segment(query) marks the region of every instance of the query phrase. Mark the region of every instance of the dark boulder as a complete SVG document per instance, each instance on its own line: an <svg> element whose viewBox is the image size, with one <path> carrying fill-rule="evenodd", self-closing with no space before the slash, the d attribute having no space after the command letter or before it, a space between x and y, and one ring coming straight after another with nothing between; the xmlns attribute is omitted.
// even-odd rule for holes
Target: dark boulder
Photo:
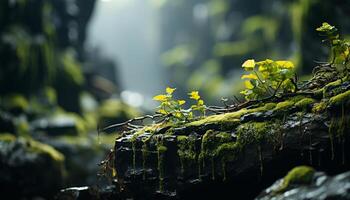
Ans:
<svg viewBox="0 0 350 200"><path fill-rule="evenodd" d="M65 173L64 166L64 156L60 153L50 146L31 139L27 139L20 137L16 138L15 136L8 134L0 134L0 191L3 196L10 197L11 199L30 198L38 197L47 198L51 197L63 186Z"/></svg>
<svg viewBox="0 0 350 200"><path fill-rule="evenodd" d="M172 198L189 199L195 198L204 199L223 199L229 196L233 196L237 199L253 199L264 189L295 166L307 164L331 174L343 172L350 168L349 140L350 92L340 81L336 81L316 91L311 95L299 95L283 98L276 101L264 102L233 112L209 116L195 121L183 124L154 124L139 130L131 131L115 141L115 167L117 176L118 186L124 189L125 193L136 199ZM331 84L333 89L328 89Z"/></svg>

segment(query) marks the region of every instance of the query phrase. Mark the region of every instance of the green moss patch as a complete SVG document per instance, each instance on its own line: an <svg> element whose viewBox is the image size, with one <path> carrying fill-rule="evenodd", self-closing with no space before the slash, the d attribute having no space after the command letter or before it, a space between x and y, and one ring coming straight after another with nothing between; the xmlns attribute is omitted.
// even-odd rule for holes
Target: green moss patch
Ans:
<svg viewBox="0 0 350 200"><path fill-rule="evenodd" d="M312 106L316 101L315 99L311 98L305 98L295 103L295 106L302 109L307 109L308 107L312 107Z"/></svg>
<svg viewBox="0 0 350 200"><path fill-rule="evenodd" d="M278 192L282 192L286 190L290 185L295 184L310 184L313 178L315 171L312 167L306 166L299 166L294 168L290 171L288 173L283 179L283 181L279 189L278 188Z"/></svg>
<svg viewBox="0 0 350 200"><path fill-rule="evenodd" d="M321 113L325 111L327 107L327 102L322 102L324 101L317 103L316 103L313 105L312 110L313 113Z"/></svg>
<svg viewBox="0 0 350 200"><path fill-rule="evenodd" d="M262 106L256 108L248 109L244 108L238 111L234 112L216 115L213 115L200 120L189 123L187 126L199 126L207 124L224 124L226 123L233 124L231 123L239 125L238 124L240 121L240 117L247 114L258 112L265 112L273 109L277 106L276 105L275 103L267 103Z"/></svg>
<svg viewBox="0 0 350 200"><path fill-rule="evenodd" d="M350 97L350 91L346 91L346 92L339 94L330 98L329 103L330 106L340 106L341 104L345 104L349 101Z"/></svg>

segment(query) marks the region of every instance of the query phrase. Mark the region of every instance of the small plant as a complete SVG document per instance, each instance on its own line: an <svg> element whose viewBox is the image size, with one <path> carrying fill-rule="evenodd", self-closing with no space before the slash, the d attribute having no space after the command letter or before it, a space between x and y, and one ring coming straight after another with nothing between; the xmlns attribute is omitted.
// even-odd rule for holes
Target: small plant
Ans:
<svg viewBox="0 0 350 200"><path fill-rule="evenodd" d="M203 117L204 115L205 117L205 112L206 108L204 104L204 102L201 98L198 91L192 91L192 92L188 94L190 99L194 99L196 102L196 104L191 106L191 109L194 111L199 111Z"/></svg>
<svg viewBox="0 0 350 200"><path fill-rule="evenodd" d="M206 108L204 102L201 98L198 91L193 91L189 94L189 98L195 100L196 104L192 105L189 109L184 109L183 106L186 102L185 100L179 100L173 99L173 92L177 89L168 87L166 89L166 94L161 94L153 97L153 100L160 102L160 104L156 113L161 114L168 117L171 121L175 122L179 122L188 121L194 118L193 112L191 111L199 111L204 117Z"/></svg>
<svg viewBox="0 0 350 200"><path fill-rule="evenodd" d="M246 71L251 72L250 74L245 74L240 78L245 79L244 85L246 89L240 92L245 96L246 100L255 100L260 99L265 97L274 96L281 92L295 92L297 88L294 77L294 64L290 61L275 61L268 59L264 61L256 62L252 59L251 59L244 62L242 66Z"/></svg>
<svg viewBox="0 0 350 200"><path fill-rule="evenodd" d="M344 66L340 69L342 73L348 72L349 69L346 68L348 68L347 64L349 63L350 57L350 42L345 40L340 37L338 33L338 29L334 26L332 26L326 22L324 22L321 26L316 29L320 34L320 35L325 37L326 39L322 40L322 42L327 42L329 45L332 53L331 60L331 64L339 64Z"/></svg>

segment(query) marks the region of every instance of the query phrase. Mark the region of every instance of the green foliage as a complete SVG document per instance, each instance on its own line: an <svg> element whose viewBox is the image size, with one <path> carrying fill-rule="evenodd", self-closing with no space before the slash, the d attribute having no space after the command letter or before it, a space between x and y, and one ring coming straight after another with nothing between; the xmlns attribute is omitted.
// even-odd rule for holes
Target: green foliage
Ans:
<svg viewBox="0 0 350 200"><path fill-rule="evenodd" d="M193 91L189 94L189 98L195 100L197 104L191 105L190 109L184 109L183 106L186 102L185 100L179 100L173 99L173 92L177 89L168 87L166 88L166 92L165 94L161 94L153 97L153 100L158 101L161 103L158 107L157 113L167 116L168 116L171 121L176 122L181 122L188 121L194 118L193 112L191 111L199 111L204 117L205 113L205 107L204 102L201 98L198 91Z"/></svg>
<svg viewBox="0 0 350 200"><path fill-rule="evenodd" d="M321 26L316 29L320 34L320 35L325 37L326 39L323 40L323 42L327 42L329 45L331 49L332 53L332 57L331 64L339 64L343 66L339 69L341 73L345 73L349 71L349 66L346 65L349 63L350 57L350 42L345 40L340 37L338 33L338 29L334 26L332 26L326 22L324 22Z"/></svg>
<svg viewBox="0 0 350 200"><path fill-rule="evenodd" d="M241 78L246 80L244 81L246 89L241 92L247 100L254 100L269 96L278 94L280 92L293 92L296 90L295 83L293 79L294 75L294 64L290 61L285 61L283 60L279 61L275 61L268 59L264 61L256 62L252 59L244 62L242 66L246 70L253 73L243 75Z"/></svg>
<svg viewBox="0 0 350 200"><path fill-rule="evenodd" d="M291 184L309 184L312 180L315 171L313 168L306 166L299 166L294 168L290 171L288 173L284 178L280 188L278 188L277 192L282 192L286 190Z"/></svg>

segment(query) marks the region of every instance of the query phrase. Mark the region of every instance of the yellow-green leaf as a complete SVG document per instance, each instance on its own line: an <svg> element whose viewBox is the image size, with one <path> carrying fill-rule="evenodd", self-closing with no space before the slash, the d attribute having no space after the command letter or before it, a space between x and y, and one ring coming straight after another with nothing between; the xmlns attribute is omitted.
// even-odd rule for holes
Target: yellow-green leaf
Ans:
<svg viewBox="0 0 350 200"><path fill-rule="evenodd" d="M242 75L241 79L253 79L257 80L259 78L254 74L249 74L247 75Z"/></svg>
<svg viewBox="0 0 350 200"><path fill-rule="evenodd" d="M167 101L167 96L165 95L156 95L158 96L154 96L153 99L153 100L160 101Z"/></svg>
<svg viewBox="0 0 350 200"><path fill-rule="evenodd" d="M244 83L246 88L249 89L253 89L254 87L254 85L249 81L245 81Z"/></svg>
<svg viewBox="0 0 350 200"><path fill-rule="evenodd" d="M169 114L163 109L159 109L158 112L162 114Z"/></svg>
<svg viewBox="0 0 350 200"><path fill-rule="evenodd" d="M167 87L166 90L167 95L168 94L172 94L176 89L177 88L173 88Z"/></svg>
<svg viewBox="0 0 350 200"><path fill-rule="evenodd" d="M175 112L174 115L175 117L180 118L182 117L182 113L180 112Z"/></svg>
<svg viewBox="0 0 350 200"><path fill-rule="evenodd" d="M335 30L335 28L336 27L332 26L326 22L323 22L321 27L319 27L315 30L321 32L327 32Z"/></svg>
<svg viewBox="0 0 350 200"><path fill-rule="evenodd" d="M255 60L253 59L248 59L250 60L246 60L242 65L242 66L246 71L250 71L254 70L255 66Z"/></svg>
<svg viewBox="0 0 350 200"><path fill-rule="evenodd" d="M178 100L178 104L181 105L185 104L187 102L184 100Z"/></svg>
<svg viewBox="0 0 350 200"><path fill-rule="evenodd" d="M282 68L287 69L293 69L294 68L294 64L290 61L276 61L276 64Z"/></svg>
<svg viewBox="0 0 350 200"><path fill-rule="evenodd" d="M199 100L197 104L199 106L203 106L204 105L204 101L203 100Z"/></svg>

